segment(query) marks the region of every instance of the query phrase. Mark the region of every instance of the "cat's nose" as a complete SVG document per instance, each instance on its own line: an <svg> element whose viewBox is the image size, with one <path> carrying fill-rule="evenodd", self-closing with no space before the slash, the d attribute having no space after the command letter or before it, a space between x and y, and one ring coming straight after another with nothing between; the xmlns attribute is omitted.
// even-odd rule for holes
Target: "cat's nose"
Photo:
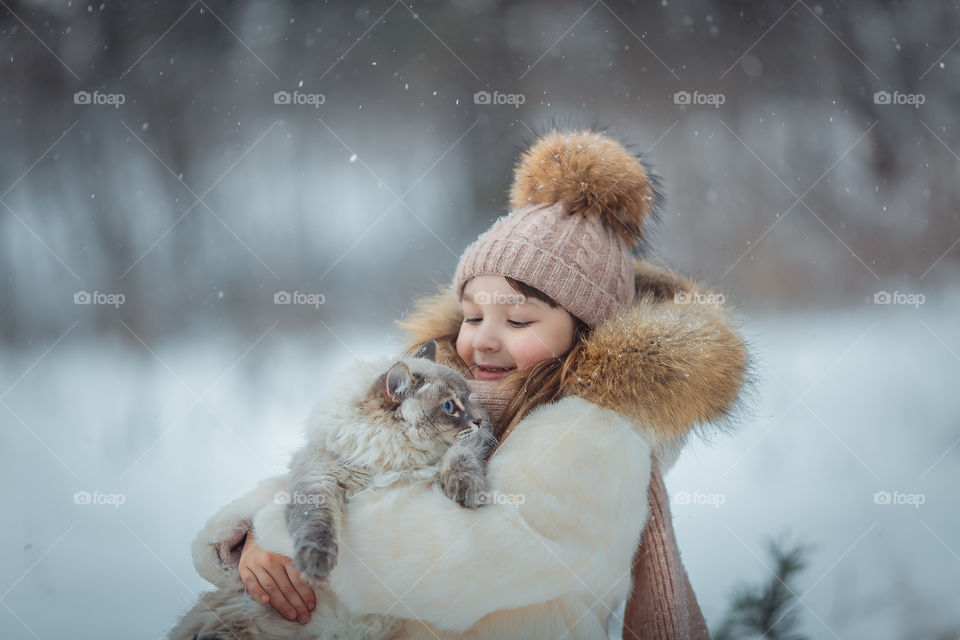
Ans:
<svg viewBox="0 0 960 640"><path fill-rule="evenodd" d="M469 431L474 431L482 427L482 418L469 419L466 423L460 423L463 425L458 429L462 433Z"/></svg>

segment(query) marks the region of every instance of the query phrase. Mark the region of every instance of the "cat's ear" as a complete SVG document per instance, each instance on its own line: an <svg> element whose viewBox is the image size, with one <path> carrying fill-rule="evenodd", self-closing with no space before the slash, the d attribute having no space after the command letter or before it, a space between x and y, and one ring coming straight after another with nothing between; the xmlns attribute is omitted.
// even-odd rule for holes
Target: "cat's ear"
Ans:
<svg viewBox="0 0 960 640"><path fill-rule="evenodd" d="M384 394L389 401L395 404L400 402L399 395L409 387L411 381L412 375L408 366L402 362L398 362L388 371L385 382Z"/></svg>
<svg viewBox="0 0 960 640"><path fill-rule="evenodd" d="M431 339L422 345L417 352L414 357L427 359L435 362L436 360L437 344L435 340Z"/></svg>

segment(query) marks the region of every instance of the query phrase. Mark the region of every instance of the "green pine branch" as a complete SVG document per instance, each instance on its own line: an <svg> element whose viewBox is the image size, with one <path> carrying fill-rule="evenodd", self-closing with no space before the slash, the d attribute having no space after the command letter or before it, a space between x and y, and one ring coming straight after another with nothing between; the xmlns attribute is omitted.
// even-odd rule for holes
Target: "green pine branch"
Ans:
<svg viewBox="0 0 960 640"><path fill-rule="evenodd" d="M765 582L758 585L742 585L734 592L729 611L719 629L712 634L715 640L807 640L799 631L799 615L795 594L798 590L794 584L797 577L807 566L807 554L812 549L803 545L771 540L768 544L768 552L772 560L773 575Z"/></svg>

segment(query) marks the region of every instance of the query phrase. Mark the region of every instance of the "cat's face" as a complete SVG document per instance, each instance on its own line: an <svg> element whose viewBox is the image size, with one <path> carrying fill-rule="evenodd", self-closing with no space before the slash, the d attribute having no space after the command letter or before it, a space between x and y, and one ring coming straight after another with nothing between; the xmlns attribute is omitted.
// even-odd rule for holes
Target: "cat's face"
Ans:
<svg viewBox="0 0 960 640"><path fill-rule="evenodd" d="M414 357L402 359L376 380L367 396L369 408L375 412L379 427L396 430L414 447L423 451L442 452L461 434L477 428L489 428L489 418L478 402L470 398L470 390L464 377L449 367L434 362L435 346L431 341Z"/></svg>

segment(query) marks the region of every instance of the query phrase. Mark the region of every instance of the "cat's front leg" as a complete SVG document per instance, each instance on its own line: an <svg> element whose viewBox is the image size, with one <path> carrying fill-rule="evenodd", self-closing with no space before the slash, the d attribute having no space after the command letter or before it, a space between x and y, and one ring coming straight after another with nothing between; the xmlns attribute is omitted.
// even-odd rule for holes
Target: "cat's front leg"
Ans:
<svg viewBox="0 0 960 640"><path fill-rule="evenodd" d="M441 470L440 477L440 486L446 496L466 508L477 508L484 502L487 491L487 486L483 468L475 458L467 452L460 452L446 461Z"/></svg>
<svg viewBox="0 0 960 640"><path fill-rule="evenodd" d="M489 429L479 428L454 442L443 456L439 481L441 488L446 496L466 508L476 508L485 503L489 497L486 475L486 458L496 441Z"/></svg>
<svg viewBox="0 0 960 640"><path fill-rule="evenodd" d="M288 528L295 544L294 567L306 576L315 580L325 580L336 565L338 554L338 530L337 523L330 509L326 507L305 508L301 505L291 504L288 508Z"/></svg>
<svg viewBox="0 0 960 640"><path fill-rule="evenodd" d="M345 493L337 481L338 461L333 457L320 453L295 455L291 464L290 485L290 501L287 506L286 517L288 530L293 540L295 551L293 560L295 568L309 578L316 580L325 580L337 563L339 529L345 497Z"/></svg>

